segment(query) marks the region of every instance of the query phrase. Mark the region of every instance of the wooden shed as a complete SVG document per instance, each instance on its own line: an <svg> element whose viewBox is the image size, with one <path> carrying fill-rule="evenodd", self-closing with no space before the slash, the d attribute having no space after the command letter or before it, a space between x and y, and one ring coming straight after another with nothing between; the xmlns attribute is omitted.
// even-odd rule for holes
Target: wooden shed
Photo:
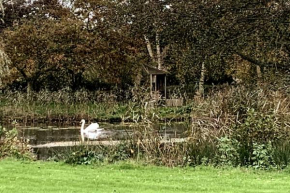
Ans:
<svg viewBox="0 0 290 193"><path fill-rule="evenodd" d="M150 78L150 94L153 100L154 99L158 100L161 99L166 99L167 95L166 90L166 75L168 72L164 70L161 70L152 66L148 65L144 65L145 71L149 74Z"/></svg>

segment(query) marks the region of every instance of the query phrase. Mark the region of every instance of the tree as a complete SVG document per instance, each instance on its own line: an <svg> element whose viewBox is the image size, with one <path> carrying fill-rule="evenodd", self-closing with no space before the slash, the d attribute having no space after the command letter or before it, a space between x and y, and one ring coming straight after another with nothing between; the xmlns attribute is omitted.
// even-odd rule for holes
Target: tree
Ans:
<svg viewBox="0 0 290 193"><path fill-rule="evenodd" d="M235 74L228 74L234 66L233 66L236 56L248 61L252 65L252 69L257 69L257 74L254 78L259 77L265 67L270 69L275 66L279 68L287 65L288 58L286 52L287 38L287 29L289 18L286 16L289 11L289 3L286 1L263 1L259 0L251 1L191 1L186 3L176 1L171 7L177 18L172 24L172 29L176 29L172 37L175 39L178 54L175 54L178 68L191 73L194 77L197 68L201 71L203 62L205 62L206 73L205 79L216 79L221 81L229 76ZM284 44L278 44L281 37L283 40ZM183 72L184 75L189 73Z"/></svg>
<svg viewBox="0 0 290 193"><path fill-rule="evenodd" d="M260 78L265 70L274 67L284 69L289 68L289 3L284 0L256 0L252 1L236 0L223 1L219 0L202 1L196 0L185 1L171 0L143 0L131 1L80 0L70 1L70 6L65 7L56 0L51 1L41 0L25 7L13 12L10 8L6 10L4 19L5 25L0 25L5 29L6 44L5 48L12 61L11 67L14 67L26 82L41 81L44 85L48 76L56 80L61 79L74 89L79 89L83 79L92 82L103 82L120 85L125 82L130 84L135 76L135 85L139 86L142 64L149 63L161 69L166 67L180 83L192 83L199 82L199 91L202 95L204 88L204 83L221 83L234 76L236 68L245 68L240 63L247 63L252 71L256 73L255 78ZM29 52L24 49L28 44ZM12 25L16 19L18 25ZM20 44L25 45L22 49ZM17 52L24 54L17 55ZM8 8L8 4L3 4Z"/></svg>
<svg viewBox="0 0 290 193"><path fill-rule="evenodd" d="M97 30L84 28L85 25L82 20L70 18L42 18L40 15L18 26L16 26L11 30L5 30L6 50L12 61L11 68L16 69L20 76L27 84L27 93L34 89L38 90L41 88L49 86L53 89L59 89L55 86L61 82L72 89L76 89L80 88L84 78L91 81L100 80L107 83L121 84L125 78L127 82L130 80L132 68L136 63L131 57L136 51L132 46L132 42L127 38L117 31L112 30L104 32L100 34ZM50 83L53 79L55 82Z"/></svg>
<svg viewBox="0 0 290 193"><path fill-rule="evenodd" d="M4 30L6 28L11 27L15 25L18 25L21 19L29 15L32 11L29 6L25 5L26 1L24 0L2 0L2 9L6 10L4 11L2 11L2 22L0 22L0 32ZM1 9L1 4L0 6L0 11Z"/></svg>
<svg viewBox="0 0 290 193"><path fill-rule="evenodd" d="M131 84L132 80L143 69L141 63L144 59L142 47L140 43L140 39L130 36L130 25L128 25L123 7L123 3L118 1L92 0L76 0L73 4L73 11L79 19L84 21L87 30L96 38L101 37L101 42L107 45L107 50L99 58L97 63L88 68L89 73L87 73L91 79L103 77L107 82L118 84L122 82Z"/></svg>
<svg viewBox="0 0 290 193"><path fill-rule="evenodd" d="M143 39L143 43L146 47L147 51L152 63L160 69L164 68L163 64L170 44L170 36L167 36L171 30L170 22L172 13L171 14L170 3L171 1L167 0L163 1L155 0L140 0L136 1L127 1L119 6L120 12L118 16L124 18L119 20L123 21L123 25L127 25L130 29L130 33L136 38Z"/></svg>
<svg viewBox="0 0 290 193"><path fill-rule="evenodd" d="M11 62L9 58L5 52L4 53L4 49L3 45L0 45L0 90L3 86L3 79L7 78L10 74L9 65Z"/></svg>

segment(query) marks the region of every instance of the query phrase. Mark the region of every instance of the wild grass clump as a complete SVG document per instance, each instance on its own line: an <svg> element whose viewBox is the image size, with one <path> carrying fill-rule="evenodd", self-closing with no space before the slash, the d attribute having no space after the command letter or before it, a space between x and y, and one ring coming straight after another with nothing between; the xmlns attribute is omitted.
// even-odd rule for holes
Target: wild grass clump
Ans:
<svg viewBox="0 0 290 193"><path fill-rule="evenodd" d="M140 126L134 130L130 140L119 146L95 150L89 149L81 150L72 155L68 162L69 163L79 162L86 163L87 159L115 161L130 159L152 164L170 166L195 166L200 165L231 166L235 167L237 166L252 167L258 169L262 169L283 168L287 167L290 161L289 125L290 117L290 102L289 95L281 90L270 90L259 87L250 89L243 86L236 87L226 87L211 93L203 99L189 101L185 107L171 108L164 107L158 108L153 108L149 106L144 106L141 108L134 102L118 106L113 112L124 121L131 119L137 123L141 122ZM188 120L188 128L185 134L184 141L174 142L166 141L166 137L162 137L157 131L153 129L153 124L163 119L162 116L171 113L177 115L186 114L190 116L190 120ZM170 125L170 119L167 120Z"/></svg>
<svg viewBox="0 0 290 193"><path fill-rule="evenodd" d="M276 89L275 91L260 87L250 89L243 86L238 87L226 87L221 90L211 93L206 99L199 101L193 106L192 115L192 126L189 132L189 136L193 138L208 139L214 139L210 141L216 148L214 164L219 165L245 166L265 169L273 167L285 167L289 161L288 150L290 145L285 142L289 141L290 103L290 99L288 94L282 90Z"/></svg>

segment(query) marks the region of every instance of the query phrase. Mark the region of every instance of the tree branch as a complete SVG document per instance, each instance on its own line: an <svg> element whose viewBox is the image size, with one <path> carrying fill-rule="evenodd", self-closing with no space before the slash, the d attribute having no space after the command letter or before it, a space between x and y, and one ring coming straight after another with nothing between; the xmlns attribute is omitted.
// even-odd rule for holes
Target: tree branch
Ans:
<svg viewBox="0 0 290 193"><path fill-rule="evenodd" d="M148 52L150 57L154 63L156 62L155 57L153 53L152 47L149 39L145 34L144 36L145 41L147 48Z"/></svg>
<svg viewBox="0 0 290 193"><path fill-rule="evenodd" d="M242 53L243 52L235 51L233 52L238 55L243 59L248 61L253 64L257 65L261 67L271 67L283 69L283 68L284 67L279 65L278 67L276 63L268 62L262 62L252 57Z"/></svg>

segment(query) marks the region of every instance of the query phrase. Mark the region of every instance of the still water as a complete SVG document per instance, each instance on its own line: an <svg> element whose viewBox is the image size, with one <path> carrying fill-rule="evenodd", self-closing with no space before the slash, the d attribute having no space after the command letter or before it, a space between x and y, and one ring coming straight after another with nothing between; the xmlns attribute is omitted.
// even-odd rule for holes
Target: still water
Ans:
<svg viewBox="0 0 290 193"><path fill-rule="evenodd" d="M50 125L38 124L40 125L24 126L18 125L16 127L18 131L18 136L19 138L28 140L30 145L36 145L49 143L54 142L80 141L80 125ZM139 133L141 135L146 133L148 129L148 126L142 125L122 123L115 124L105 123L99 123L101 127L105 129L102 134L98 140L119 140L131 138L133 134ZM171 138L181 138L185 136L188 126L186 123L173 123L169 124L163 123L158 124L151 125L151 130L162 137ZM84 125L88 127L88 124Z"/></svg>
<svg viewBox="0 0 290 193"><path fill-rule="evenodd" d="M65 154L75 148L78 146L72 147L64 147L66 146L58 147L54 147L52 148L46 145L51 144L60 143L64 144L69 143L75 144L79 143L81 139L80 134L80 124L70 125L59 124L36 124L24 125L18 124L15 126L18 132L18 138L27 141L32 147L37 159L45 160L50 159L56 156L56 155ZM133 136L147 137L150 135L159 136L164 139L177 138L182 138L186 137L189 125L183 122L179 123L164 123L154 124L149 126L131 123L130 124L126 123L118 123L112 124L103 122L99 123L100 127L104 129L101 136L96 140L102 142L128 139L132 139ZM7 129L12 129L14 126L11 124L1 124ZM86 124L85 127L89 125L90 124ZM39 146L45 146L43 148Z"/></svg>

